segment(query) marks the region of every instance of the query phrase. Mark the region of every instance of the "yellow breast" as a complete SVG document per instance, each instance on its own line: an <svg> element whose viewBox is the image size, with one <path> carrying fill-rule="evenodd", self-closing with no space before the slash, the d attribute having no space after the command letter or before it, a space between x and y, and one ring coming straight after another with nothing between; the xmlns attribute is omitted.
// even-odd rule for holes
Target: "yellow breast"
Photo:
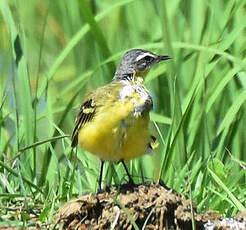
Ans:
<svg viewBox="0 0 246 230"><path fill-rule="evenodd" d="M105 102L100 104L92 121L86 123L79 133L78 137L78 141L81 146L88 151L98 156L103 160L107 160L117 162L121 160L128 160L146 153L150 139L150 135L148 127L149 121L149 116L148 112L140 116L134 112L136 105L143 106L142 96L134 91L130 95L129 92L124 92L113 94L105 99L101 98Z"/></svg>

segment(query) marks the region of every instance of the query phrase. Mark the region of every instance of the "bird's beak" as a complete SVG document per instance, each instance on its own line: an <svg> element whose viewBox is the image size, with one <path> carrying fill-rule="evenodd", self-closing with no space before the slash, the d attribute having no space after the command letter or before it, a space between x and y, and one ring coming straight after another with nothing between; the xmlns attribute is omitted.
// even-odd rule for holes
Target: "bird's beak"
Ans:
<svg viewBox="0 0 246 230"><path fill-rule="evenodd" d="M157 58L157 62L158 62L170 59L173 57L166 55L159 55Z"/></svg>

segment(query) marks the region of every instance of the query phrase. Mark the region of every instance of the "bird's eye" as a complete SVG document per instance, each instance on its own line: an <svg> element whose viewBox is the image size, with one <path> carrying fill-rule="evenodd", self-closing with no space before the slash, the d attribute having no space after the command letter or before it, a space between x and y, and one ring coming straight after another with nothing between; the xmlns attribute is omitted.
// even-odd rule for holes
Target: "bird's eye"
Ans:
<svg viewBox="0 0 246 230"><path fill-rule="evenodd" d="M136 66L137 64L137 69L141 71L142 71L151 66L151 65L154 60L154 58L152 56L148 55L145 56L138 60Z"/></svg>
<svg viewBox="0 0 246 230"><path fill-rule="evenodd" d="M147 56L143 59L148 62L152 62L154 58L150 56Z"/></svg>

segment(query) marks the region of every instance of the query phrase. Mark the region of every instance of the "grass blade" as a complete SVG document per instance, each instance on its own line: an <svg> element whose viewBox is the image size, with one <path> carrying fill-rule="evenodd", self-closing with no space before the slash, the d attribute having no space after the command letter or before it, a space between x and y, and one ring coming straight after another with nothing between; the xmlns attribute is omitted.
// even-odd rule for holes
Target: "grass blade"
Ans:
<svg viewBox="0 0 246 230"><path fill-rule="evenodd" d="M246 209L241 203L232 193L226 186L213 171L209 168L207 168L212 177L216 182L228 195L235 205L239 210L246 211Z"/></svg>

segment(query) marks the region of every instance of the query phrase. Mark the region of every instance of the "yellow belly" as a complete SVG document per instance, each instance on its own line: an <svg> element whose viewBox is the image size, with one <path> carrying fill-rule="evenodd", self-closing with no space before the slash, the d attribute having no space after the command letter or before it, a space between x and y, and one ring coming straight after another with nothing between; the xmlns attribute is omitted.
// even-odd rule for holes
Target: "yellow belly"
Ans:
<svg viewBox="0 0 246 230"><path fill-rule="evenodd" d="M85 124L85 125L80 131L78 137L78 141L82 148L98 156L103 160L107 160L117 162L121 160L129 160L143 154L147 151L148 145L150 141L150 135L148 127L149 121L149 114L147 113L142 116L137 117L133 115L133 104L130 102L124 102L120 101L116 104L115 102L113 107L109 107L103 106L97 113L92 121Z"/></svg>

